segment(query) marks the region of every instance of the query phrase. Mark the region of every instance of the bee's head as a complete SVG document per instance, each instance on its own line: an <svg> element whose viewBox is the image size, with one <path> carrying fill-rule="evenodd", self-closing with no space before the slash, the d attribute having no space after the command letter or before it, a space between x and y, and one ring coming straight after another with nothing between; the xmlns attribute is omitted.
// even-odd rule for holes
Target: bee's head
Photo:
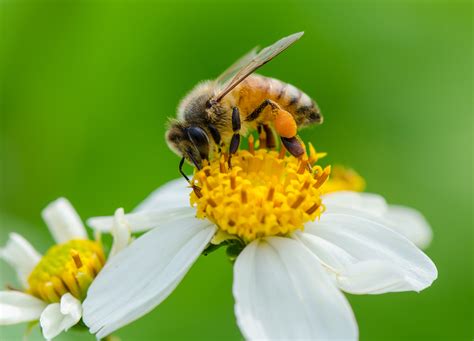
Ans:
<svg viewBox="0 0 474 341"><path fill-rule="evenodd" d="M179 121L172 121L169 126L166 136L166 140L169 147L178 155L185 158L189 163L199 169L202 168L202 162L209 159L209 137L205 130L198 126L186 125Z"/></svg>

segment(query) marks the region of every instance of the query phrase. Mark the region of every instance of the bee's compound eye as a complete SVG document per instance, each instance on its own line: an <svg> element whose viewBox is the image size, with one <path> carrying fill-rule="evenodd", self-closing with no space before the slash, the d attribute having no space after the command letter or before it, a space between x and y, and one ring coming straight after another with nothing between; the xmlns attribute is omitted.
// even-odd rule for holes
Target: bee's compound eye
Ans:
<svg viewBox="0 0 474 341"><path fill-rule="evenodd" d="M209 151L209 139L207 133L201 128L196 126L192 126L187 129L187 133L190 140L198 151L202 159L208 159Z"/></svg>

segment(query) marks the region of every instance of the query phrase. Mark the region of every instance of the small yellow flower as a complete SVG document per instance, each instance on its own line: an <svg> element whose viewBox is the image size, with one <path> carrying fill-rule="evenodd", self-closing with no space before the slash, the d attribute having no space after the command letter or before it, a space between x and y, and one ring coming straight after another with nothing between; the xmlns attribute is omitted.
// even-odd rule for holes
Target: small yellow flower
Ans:
<svg viewBox="0 0 474 341"><path fill-rule="evenodd" d="M16 271L23 289L17 290L0 291L0 325L6 325L39 320L44 337L49 340L80 322L82 315L82 302L85 298L89 287L106 262L104 252L100 242L89 240L85 229L77 213L67 199L60 198L50 204L43 210L42 215L57 244L52 246L42 257L28 241L18 234L12 232L5 247L0 249L0 257L11 265ZM130 239L130 231L123 217L123 209L118 209L115 214L113 227L114 247L114 254L127 245Z"/></svg>

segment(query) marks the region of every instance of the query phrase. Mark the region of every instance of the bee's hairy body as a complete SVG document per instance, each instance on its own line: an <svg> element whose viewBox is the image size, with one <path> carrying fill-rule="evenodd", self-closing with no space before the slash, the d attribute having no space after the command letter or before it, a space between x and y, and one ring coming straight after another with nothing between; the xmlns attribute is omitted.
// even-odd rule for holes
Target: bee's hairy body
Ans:
<svg viewBox="0 0 474 341"><path fill-rule="evenodd" d="M282 109L289 112L295 120L298 127L304 127L316 123L321 123L321 117L319 109L316 103L306 94L292 85L276 79L263 76L257 74L253 74L248 77L233 90L229 94L227 100L231 107L235 106L239 108L241 117L244 124L245 120L260 104L266 100L271 100L278 104ZM268 107L266 111L267 114L252 122L254 128L256 124L262 123L271 124L272 118Z"/></svg>
<svg viewBox="0 0 474 341"><path fill-rule="evenodd" d="M292 85L276 79L255 74L249 76L226 96L220 103L210 108L206 107L209 99L215 94L215 83L211 81L206 81L199 84L183 99L178 109L178 119L182 120L183 124L190 126L198 126L207 132L209 137L213 135L208 126L214 126L219 133L223 145L228 145L233 134L232 119L232 109L235 107L239 109L242 127L240 132L244 135L250 131L256 129L259 124L273 125L270 107L266 108L257 120L250 121L246 120L251 113L266 100L274 101L284 110L291 114L299 128L323 122L320 111L315 101L302 91ZM217 148L216 141L211 138L210 143L214 146L210 149L215 152Z"/></svg>
<svg viewBox="0 0 474 341"><path fill-rule="evenodd" d="M305 150L297 135L298 129L309 125L322 123L322 117L316 103L306 94L294 86L276 79L255 74L254 71L271 60L294 43L302 36L304 32L298 32L281 39L257 53L255 48L233 64L214 80L199 83L181 102L178 108L177 119L171 120L166 136L169 147L182 158L179 165L180 173L189 181L182 169L185 160L201 170L204 161L214 158L216 154L224 152L230 168L232 155L238 151L241 134L246 135L252 130L258 130L262 147L272 148L276 147L275 135L279 136L282 144L289 153L298 158L304 156Z"/></svg>

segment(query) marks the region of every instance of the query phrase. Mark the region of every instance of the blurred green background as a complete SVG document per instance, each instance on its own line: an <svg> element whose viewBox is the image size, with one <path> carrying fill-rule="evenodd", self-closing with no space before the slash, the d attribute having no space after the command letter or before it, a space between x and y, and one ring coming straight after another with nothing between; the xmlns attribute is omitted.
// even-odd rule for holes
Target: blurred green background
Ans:
<svg viewBox="0 0 474 341"><path fill-rule="evenodd" d="M327 162L351 165L367 179L369 191L383 194L389 202L410 205L422 211L433 226L434 240L427 252L439 268L439 279L423 293L402 293L377 296L349 296L359 324L361 340L472 339L473 312L472 113L472 3L456 1L163 1L1 1L0 77L1 81L1 245L6 241L9 230L24 233L41 252L53 243L39 213L48 202L60 196L68 196L83 218L112 213L118 206L130 210L160 184L177 177L178 158L168 150L163 138L166 118L174 115L178 101L198 81L216 76L238 57L256 45L264 46L287 34L302 30L307 32L300 42L260 71L264 73L299 86L318 101L325 116L325 125L302 132L302 137L314 143L317 149L329 152ZM149 339L178 340L242 339L234 319L232 291L232 267L221 252L200 259L176 291L152 313L116 333L125 340ZM3 340L20 340L26 326L1 327L0 335ZM57 338L61 340L94 340L89 334L72 332ZM1 263L2 284L15 282L13 271ZM34 330L30 339L41 339L38 329Z"/></svg>

